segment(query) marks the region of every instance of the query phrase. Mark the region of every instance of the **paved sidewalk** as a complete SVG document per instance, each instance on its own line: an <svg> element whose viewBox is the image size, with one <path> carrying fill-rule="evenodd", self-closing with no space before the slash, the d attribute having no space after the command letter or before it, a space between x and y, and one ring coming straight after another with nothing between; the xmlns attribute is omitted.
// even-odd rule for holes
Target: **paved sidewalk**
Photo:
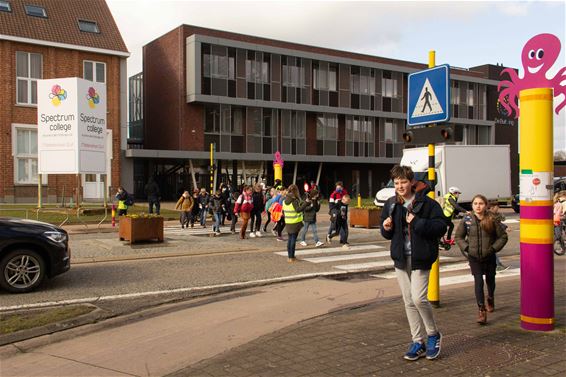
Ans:
<svg viewBox="0 0 566 377"><path fill-rule="evenodd" d="M496 293L496 311L488 314L488 325L480 326L474 322L477 314L472 285L444 290L441 299L442 307L436 310L436 319L444 335L441 357L433 362L422 358L416 362L405 361L402 357L410 342L410 336L403 307L399 297L383 299L366 306L351 308L300 323L265 336L213 358L173 373L170 377L193 376L206 377L229 376L394 376L402 374L413 375L472 376L522 376L566 375L566 258L555 258L555 294L556 328L553 332L530 332L522 330L519 323L520 278L499 281Z"/></svg>

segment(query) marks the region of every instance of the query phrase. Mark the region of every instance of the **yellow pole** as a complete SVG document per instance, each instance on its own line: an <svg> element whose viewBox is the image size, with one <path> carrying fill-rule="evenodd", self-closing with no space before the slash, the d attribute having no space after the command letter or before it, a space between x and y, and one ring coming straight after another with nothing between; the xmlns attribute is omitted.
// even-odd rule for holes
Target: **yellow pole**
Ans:
<svg viewBox="0 0 566 377"><path fill-rule="evenodd" d="M554 301L553 210L553 107L553 90L549 88L535 88L520 91L520 203L521 207L520 218L520 246L521 300L520 313L521 327L526 330L549 331L554 329Z"/></svg>
<svg viewBox="0 0 566 377"><path fill-rule="evenodd" d="M42 175L40 174L38 174L38 208L42 208Z"/></svg>
<svg viewBox="0 0 566 377"><path fill-rule="evenodd" d="M361 194L358 193L357 200L357 207L361 207L362 202L361 198Z"/></svg>
<svg viewBox="0 0 566 377"><path fill-rule="evenodd" d="M439 261L438 257L431 268L429 277L428 294L428 299L431 304L436 307L440 307L439 290ZM428 169L428 179L432 184L431 190L428 194L429 198L435 199L435 144L429 144L428 147L429 164ZM435 67L435 51L431 50L429 53L429 68Z"/></svg>
<svg viewBox="0 0 566 377"><path fill-rule="evenodd" d="M210 192L212 196L214 193L214 184L213 180L214 172L213 163L214 165L214 159L213 150L214 144L212 143L210 143Z"/></svg>

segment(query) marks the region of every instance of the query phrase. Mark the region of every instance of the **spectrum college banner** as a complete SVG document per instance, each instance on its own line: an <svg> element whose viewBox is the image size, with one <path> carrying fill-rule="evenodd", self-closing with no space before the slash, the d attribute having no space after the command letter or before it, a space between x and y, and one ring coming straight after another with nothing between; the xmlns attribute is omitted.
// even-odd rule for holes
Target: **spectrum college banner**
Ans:
<svg viewBox="0 0 566 377"><path fill-rule="evenodd" d="M78 78L60 78L54 79L38 80L38 173L43 174L53 174L106 173L106 114L107 110L106 93L106 85Z"/></svg>

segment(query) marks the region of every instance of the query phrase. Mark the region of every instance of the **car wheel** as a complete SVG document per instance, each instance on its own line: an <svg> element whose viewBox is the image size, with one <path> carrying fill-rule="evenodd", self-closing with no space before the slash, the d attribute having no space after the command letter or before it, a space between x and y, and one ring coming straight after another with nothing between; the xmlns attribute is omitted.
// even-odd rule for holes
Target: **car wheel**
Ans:
<svg viewBox="0 0 566 377"><path fill-rule="evenodd" d="M19 249L8 252L0 262L0 286L6 290L13 293L23 293L32 291L42 283L45 275L45 263L42 257L36 251L25 249Z"/></svg>

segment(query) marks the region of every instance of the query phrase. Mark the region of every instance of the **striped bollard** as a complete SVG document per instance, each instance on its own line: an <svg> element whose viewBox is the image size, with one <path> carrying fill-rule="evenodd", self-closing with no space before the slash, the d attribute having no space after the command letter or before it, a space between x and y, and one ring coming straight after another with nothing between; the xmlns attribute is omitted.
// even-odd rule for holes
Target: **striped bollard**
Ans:
<svg viewBox="0 0 566 377"><path fill-rule="evenodd" d="M553 168L553 90L548 88L523 89L520 94L520 237L521 299L521 327L526 330L549 331L554 330L553 225L553 204L552 200Z"/></svg>

